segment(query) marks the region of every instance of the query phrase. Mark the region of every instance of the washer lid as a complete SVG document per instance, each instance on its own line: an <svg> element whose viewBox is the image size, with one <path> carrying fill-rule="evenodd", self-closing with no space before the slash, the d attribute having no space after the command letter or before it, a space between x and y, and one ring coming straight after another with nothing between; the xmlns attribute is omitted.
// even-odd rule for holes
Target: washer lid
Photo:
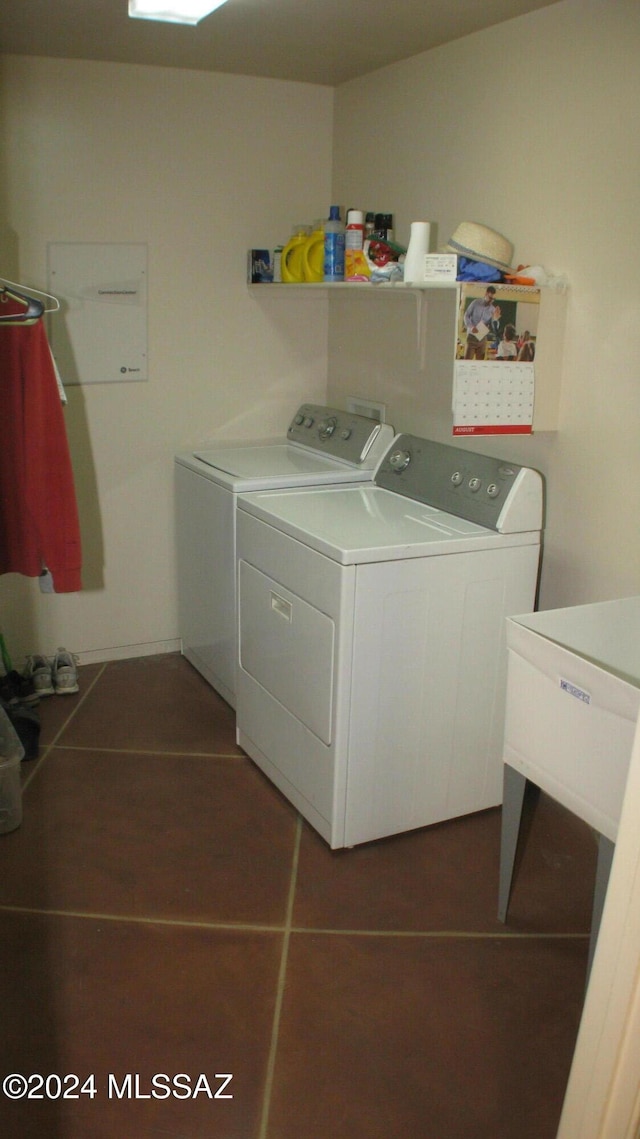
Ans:
<svg viewBox="0 0 640 1139"><path fill-rule="evenodd" d="M343 465L333 460L284 444L280 445L241 447L232 448L222 451L215 449L195 452L195 456L208 465L213 466L239 478L246 479L302 473L306 474L311 470L323 470Z"/></svg>
<svg viewBox="0 0 640 1139"><path fill-rule="evenodd" d="M205 445L194 452L176 455L176 462L193 470L233 492L237 492L274 488L370 481L376 468L393 441L393 427L359 415L345 412L322 405L302 404L289 425L286 440L275 439Z"/></svg>
<svg viewBox="0 0 640 1139"><path fill-rule="evenodd" d="M178 461L234 492L313 485L324 485L344 482L367 481L372 478L371 470L349 464L285 442L278 444L209 448L189 454L177 456Z"/></svg>
<svg viewBox="0 0 640 1139"><path fill-rule="evenodd" d="M528 544L539 544L539 532L503 534L373 485L274 491L238 496L238 507L280 531L343 565L395 560Z"/></svg>

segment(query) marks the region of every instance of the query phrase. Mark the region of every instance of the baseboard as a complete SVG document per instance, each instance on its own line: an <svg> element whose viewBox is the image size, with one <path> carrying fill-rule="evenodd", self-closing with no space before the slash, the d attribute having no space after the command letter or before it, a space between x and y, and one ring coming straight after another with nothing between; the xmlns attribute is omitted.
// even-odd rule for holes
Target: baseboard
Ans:
<svg viewBox="0 0 640 1139"><path fill-rule="evenodd" d="M181 639L177 638L172 640L117 646L74 653L80 665L99 663L177 652L181 650Z"/></svg>

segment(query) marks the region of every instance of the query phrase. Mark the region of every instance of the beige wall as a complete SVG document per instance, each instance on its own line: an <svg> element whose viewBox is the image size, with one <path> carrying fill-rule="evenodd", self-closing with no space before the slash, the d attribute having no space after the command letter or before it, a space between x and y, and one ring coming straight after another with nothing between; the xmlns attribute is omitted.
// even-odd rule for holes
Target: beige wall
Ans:
<svg viewBox="0 0 640 1139"><path fill-rule="evenodd" d="M395 65L337 89L334 158L334 197L351 206L394 211L398 239L407 241L411 220L435 221L443 245L461 220L474 220L496 228L514 241L516 263L538 263L570 279L559 433L509 441L487 439L468 445L539 467L547 477L548 510L541 598L543 608L640 593L640 358L636 349L637 310L640 303L640 151L634 139L640 112L640 5L634 0L570 0ZM450 377L421 372L416 352L416 311L405 297L388 303L333 299L329 393L336 400L348 388L387 401L389 418L399 429L451 441Z"/></svg>
<svg viewBox="0 0 640 1139"><path fill-rule="evenodd" d="M86 62L8 57L2 61L0 176L0 275L45 289L47 242L147 242L149 262L149 382L71 386L66 416L80 502L86 589L79 595L41 596L36 583L11 574L0 579L0 621L18 666L27 652L55 650L60 643L79 653L143 652L177 638L173 522L173 452L209 437L248 437L278 432L303 397L324 398L326 379L326 314L291 302L276 308L251 299L246 288L246 249L286 240L294 223L322 216L330 201L333 92L329 88L214 74Z"/></svg>
<svg viewBox="0 0 640 1139"><path fill-rule="evenodd" d="M416 340L416 309L408 298L332 298L328 356L326 301L250 299L245 286L245 251L250 245L276 244L297 221L314 220L330 202L394 211L398 238L407 239L411 219L436 222L441 245L461 220L480 220L512 238L516 262L538 262L570 279L559 432L527 439L485 440L473 446L540 467L547 479L548 507L541 600L543 608L640 592L640 386L636 339L640 254L640 152L634 140L640 107L640 8L634 0L570 0L403 62L337 89L204 73L8 56L3 62L0 107L0 274L46 288L46 245L54 241L149 242L149 383L71 387L67 419L79 491L85 552L85 591L81 595L42 597L34 583L13 575L0 578L0 621L18 662L22 652L50 651L63 642L87 659L173 646L177 637L171 458L175 450L210 437L268 435L278 431L299 399L367 395L384 401L396 428L448 440L451 432L449 378L421 370Z"/></svg>

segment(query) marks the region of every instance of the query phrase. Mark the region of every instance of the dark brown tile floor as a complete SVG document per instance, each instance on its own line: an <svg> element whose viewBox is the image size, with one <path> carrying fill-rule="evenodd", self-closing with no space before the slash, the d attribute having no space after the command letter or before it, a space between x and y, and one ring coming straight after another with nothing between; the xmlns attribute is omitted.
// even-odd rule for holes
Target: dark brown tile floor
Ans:
<svg viewBox="0 0 640 1139"><path fill-rule="evenodd" d="M505 928L496 920L500 811L495 810L348 851L332 853L234 744L234 715L182 657L172 655L82 667L80 694L41 701L42 739L39 759L23 764L25 818L19 831L0 837L0 1074L51 1077L46 1085L32 1079L29 1093L45 1097L12 1101L0 1091L0 1127L11 1139L418 1139L554 1139L576 1034L584 988L596 847L590 830L544 796L537 805Z"/></svg>

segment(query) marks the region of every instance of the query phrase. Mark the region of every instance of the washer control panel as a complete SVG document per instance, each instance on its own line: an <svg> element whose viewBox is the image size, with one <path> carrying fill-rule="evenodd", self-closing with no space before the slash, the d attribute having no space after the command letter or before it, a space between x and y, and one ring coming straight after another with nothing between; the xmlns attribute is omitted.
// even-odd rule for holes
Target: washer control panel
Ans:
<svg viewBox="0 0 640 1139"><path fill-rule="evenodd" d="M492 457L409 435L398 435L385 456L375 476L376 485L486 527L506 533L540 529L542 524L543 485L541 475L535 470Z"/></svg>
<svg viewBox="0 0 640 1139"><path fill-rule="evenodd" d="M289 426L287 434L288 441L326 454L335 459L373 469L387 450L394 437L393 428L388 424L382 424L370 418L324 406L306 403L298 409Z"/></svg>

